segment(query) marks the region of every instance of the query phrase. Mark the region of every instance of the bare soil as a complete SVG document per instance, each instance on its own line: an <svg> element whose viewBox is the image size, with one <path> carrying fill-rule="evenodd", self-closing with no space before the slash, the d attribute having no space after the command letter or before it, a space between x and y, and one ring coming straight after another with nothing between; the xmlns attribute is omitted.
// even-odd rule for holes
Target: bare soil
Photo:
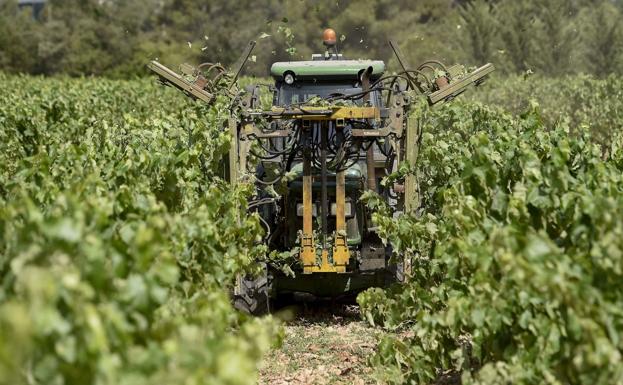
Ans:
<svg viewBox="0 0 623 385"><path fill-rule="evenodd" d="M268 354L261 366L259 384L265 385L316 384L347 384L352 385L377 384L373 377L373 371L367 364L367 358L375 352L377 337L383 331L370 327L360 319L358 306L352 305L322 304L316 303L286 307L280 310L276 315L285 321L285 339L283 345Z"/></svg>

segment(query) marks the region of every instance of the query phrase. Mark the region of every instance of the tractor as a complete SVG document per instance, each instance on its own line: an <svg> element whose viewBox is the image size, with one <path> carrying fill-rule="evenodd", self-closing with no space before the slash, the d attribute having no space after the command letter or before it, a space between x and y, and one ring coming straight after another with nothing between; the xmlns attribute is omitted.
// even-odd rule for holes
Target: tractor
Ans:
<svg viewBox="0 0 623 385"><path fill-rule="evenodd" d="M461 65L448 66L436 60L427 61L415 68L408 66L396 43L389 41L400 68L396 72L388 73L384 62L379 60L348 60L338 50L335 30L327 29L323 32L324 54L314 54L309 61L274 62L269 70L275 84L268 87L249 86L242 90L237 87L238 79L256 44L251 41L236 65L229 71L219 64L205 63L198 66L182 65L178 73L153 60L148 66L164 84L176 88L188 96L209 104L214 103L217 91L231 96L230 116L227 127L234 141L224 163L225 177L231 184L254 183L256 192L247 209L256 213L265 229L263 241L271 252L288 256L296 262L287 269L262 261L259 275L239 276L233 293L234 306L248 313L259 314L269 311L273 300L281 296L302 293L331 298L355 294L369 287L383 287L404 279L406 266L392 258L392 248L381 240L371 219L371 211L361 199L363 194L378 193L398 215L415 215L418 204L417 177L410 172L394 183L381 183L384 177L396 172L400 165L416 165L421 134L421 121L425 107L450 101L471 86L480 85L495 68L490 63L469 72Z"/></svg>

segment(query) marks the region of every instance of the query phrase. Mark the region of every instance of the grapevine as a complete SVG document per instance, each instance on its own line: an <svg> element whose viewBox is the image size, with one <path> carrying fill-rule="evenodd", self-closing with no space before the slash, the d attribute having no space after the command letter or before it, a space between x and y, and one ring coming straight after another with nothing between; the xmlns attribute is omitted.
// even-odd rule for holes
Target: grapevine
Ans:
<svg viewBox="0 0 623 385"><path fill-rule="evenodd" d="M595 113L592 105L553 122L542 117L539 106L534 102L518 117L492 106L460 102L429 112L416 171L420 182L422 204L417 213L393 218L376 197L368 197L370 206L379 207L374 219L382 236L394 246L394 251L412 266L408 284L388 291L373 288L357 298L368 322L395 331L395 335L381 339L378 353L371 359L384 383L432 383L456 378L467 384L581 384L604 384L623 383L621 332L623 328L623 294L619 288L623 271L623 188L621 146L620 100L614 96L603 102L612 109L602 118L614 123L607 127L583 118ZM579 78L576 85L600 89L610 87L604 82ZM578 104L577 95L570 99L559 98L559 110L567 110L569 99Z"/></svg>
<svg viewBox="0 0 623 385"><path fill-rule="evenodd" d="M210 108L187 101L149 81L116 81L100 79L49 79L0 75L0 256L0 384L88 384L173 383L254 384L257 362L279 336L279 328L270 318L250 320L233 311L228 294L236 274L246 270L261 251L254 245L263 230L255 217L243 215L250 189L244 186L233 188L221 179L221 158L228 150L231 139L220 130L227 117L225 100Z"/></svg>

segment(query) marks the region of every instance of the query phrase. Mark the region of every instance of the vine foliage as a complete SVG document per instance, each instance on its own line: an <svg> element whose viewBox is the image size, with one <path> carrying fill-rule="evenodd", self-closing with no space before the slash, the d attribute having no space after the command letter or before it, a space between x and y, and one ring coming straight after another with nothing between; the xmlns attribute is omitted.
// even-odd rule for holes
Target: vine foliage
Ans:
<svg viewBox="0 0 623 385"><path fill-rule="evenodd" d="M564 119L546 127L535 102L518 118L499 110L476 103L464 104L456 102L429 113L416 171L420 184L422 205L416 214L394 218L378 198L368 195L368 203L377 209L373 218L381 234L411 266L408 284L389 290L371 289L357 297L366 320L396 332L381 339L378 353L371 359L383 382L421 384L460 378L464 384L606 384L623 383L622 351L623 293L619 288L623 273L623 166L621 119L610 128L608 144L603 144L603 126L596 134L589 125Z"/></svg>

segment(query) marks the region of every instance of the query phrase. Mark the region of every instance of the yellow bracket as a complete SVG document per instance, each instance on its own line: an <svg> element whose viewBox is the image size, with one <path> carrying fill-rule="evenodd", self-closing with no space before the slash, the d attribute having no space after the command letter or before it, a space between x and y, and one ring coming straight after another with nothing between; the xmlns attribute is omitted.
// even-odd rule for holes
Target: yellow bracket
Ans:
<svg viewBox="0 0 623 385"><path fill-rule="evenodd" d="M336 268L341 269L336 272L345 272L346 265L348 264L350 256L350 252L346 243L346 236L342 235L336 234L334 249L333 254L333 263Z"/></svg>
<svg viewBox="0 0 623 385"><path fill-rule="evenodd" d="M311 251L313 254L313 264L303 266L304 270L304 274L317 273L346 273L346 265L340 265L335 263L331 264L328 257L328 250L323 250L322 252L320 265L316 264L315 248L312 247ZM346 250L346 255L348 255L348 249ZM304 254L303 259L307 258ZM334 255L334 262L335 260L335 253ZM348 260L348 256L346 257Z"/></svg>
<svg viewBox="0 0 623 385"><path fill-rule="evenodd" d="M336 233L332 252L333 258L333 263L329 263L329 250L325 249L322 250L320 264L317 263L316 252L316 248L313 236L312 223L312 185L309 160L304 160L303 188L303 204L304 208L303 223L303 232L301 236L301 251L300 255L303 266L303 270L304 274L318 273L345 273L350 257L346 236L345 211L345 175L343 170L336 174Z"/></svg>
<svg viewBox="0 0 623 385"><path fill-rule="evenodd" d="M329 250L326 249L322 250L320 264L317 263L316 258L316 247L313 240L313 237L303 235L303 245L301 253L301 257L303 264L303 270L304 274L319 273L345 273L348 263L350 255L349 250L346 244L346 237L341 235L336 235L335 242L333 249L333 263L329 263Z"/></svg>
<svg viewBox="0 0 623 385"><path fill-rule="evenodd" d="M380 119L380 109L376 107L334 107L311 107L288 109L277 107L273 107L269 113L271 117L276 118L299 119L309 120L313 121L324 120L351 119Z"/></svg>
<svg viewBox="0 0 623 385"><path fill-rule="evenodd" d="M347 266L349 259L349 251L347 243L345 212L345 171L343 170L336 173L336 228L334 246L333 258L335 266Z"/></svg>

